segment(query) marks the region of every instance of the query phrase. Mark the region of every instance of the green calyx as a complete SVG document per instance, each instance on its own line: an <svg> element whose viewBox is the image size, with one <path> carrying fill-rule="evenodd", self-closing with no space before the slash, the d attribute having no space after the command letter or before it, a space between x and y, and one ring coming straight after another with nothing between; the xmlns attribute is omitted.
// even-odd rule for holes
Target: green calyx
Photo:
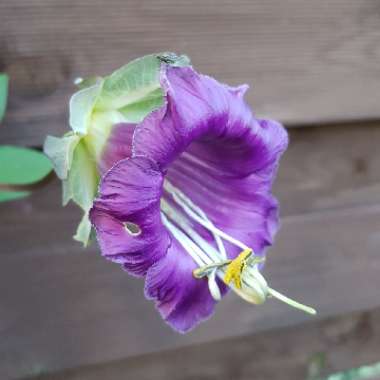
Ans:
<svg viewBox="0 0 380 380"><path fill-rule="evenodd" d="M185 55L178 56L174 53L170 52L166 52L158 54L155 56L161 61L165 63L175 67L179 67L190 66L191 62L189 57Z"/></svg>
<svg viewBox="0 0 380 380"><path fill-rule="evenodd" d="M114 125L120 123L139 123L150 113L164 104L164 92L160 84L160 72L162 64L168 64L174 66L185 66L191 64L187 56L177 56L173 53L160 53L145 56L132 61L104 78L96 77L78 80L77 83L80 88L70 99L70 124L72 131L60 138L47 136L44 146L44 152L51 160L58 177L63 181L63 202L65 206L71 199L83 209L84 215L74 238L87 246L91 231L91 226L88 216L89 211L95 198L100 177L97 164L101 157L105 145Z"/></svg>

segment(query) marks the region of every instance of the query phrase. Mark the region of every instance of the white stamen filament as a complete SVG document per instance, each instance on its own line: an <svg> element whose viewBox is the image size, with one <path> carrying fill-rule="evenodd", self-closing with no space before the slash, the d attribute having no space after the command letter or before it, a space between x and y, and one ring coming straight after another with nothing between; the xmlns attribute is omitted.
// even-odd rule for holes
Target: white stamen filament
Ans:
<svg viewBox="0 0 380 380"><path fill-rule="evenodd" d="M164 183L164 188L173 195L173 198L180 207L191 217L200 224L211 232L223 239L240 248L243 250L249 249L249 247L240 241L230 236L213 225L208 219L206 220L201 217L191 210L183 200L178 195L179 191L183 196L185 195L178 190L174 191L175 187L166 181Z"/></svg>
<svg viewBox="0 0 380 380"><path fill-rule="evenodd" d="M188 198L178 189L173 186L167 179L164 183L164 189L170 193L171 193L174 199L178 204L182 205L186 205L190 207L194 212L198 214L200 218L203 218L204 222L206 222L208 226L212 228L213 226L212 222L209 219L205 213ZM213 234L216 244L221 255L225 259L227 259L227 256L223 242L220 236L211 230L212 234Z"/></svg>
<svg viewBox="0 0 380 380"><path fill-rule="evenodd" d="M224 275L224 266L230 262L227 258L226 252L221 238L235 245L241 249L249 249L246 245L215 227L206 214L178 189L172 185L169 181L165 180L164 184L164 188L172 197L176 204L180 206L187 216L191 218L190 220L177 209L170 204L167 200L161 199L162 220L165 226L171 231L173 235L199 266L203 268L208 278L210 291L214 298L220 299L218 297L214 297L215 293L212 289L218 288L215 278L215 273L219 278L223 279ZM213 236L217 246L217 249L213 246L197 233L191 225L191 219L197 222L209 231ZM259 281L257 286L262 286L263 282ZM256 265L251 268L256 268Z"/></svg>
<svg viewBox="0 0 380 380"><path fill-rule="evenodd" d="M185 234L182 231L169 221L165 215L162 215L162 219L164 224L177 240L190 255L199 266L203 266L211 263L211 261L195 243Z"/></svg>
<svg viewBox="0 0 380 380"><path fill-rule="evenodd" d="M191 226L188 225L186 220L183 215L179 213L166 201L162 198L161 203L161 207L164 213L162 215L162 220L164 224L183 247L200 267L204 267L213 266L213 268L208 274L208 287L213 298L218 301L221 299L221 296L219 288L216 282L216 276L220 261L219 253L212 246L193 230ZM184 232L179 229L172 223L168 219L165 215L166 215L176 223ZM198 247L195 243L200 245ZM191 239L188 238L189 235Z"/></svg>
<svg viewBox="0 0 380 380"><path fill-rule="evenodd" d="M216 280L216 276L217 270L216 268L212 270L208 276L208 286L211 294L213 298L217 301L221 300L221 295L220 290L218 286Z"/></svg>
<svg viewBox="0 0 380 380"><path fill-rule="evenodd" d="M161 201L161 208L164 213L171 219L189 236L197 243L204 252L204 253L211 261L211 263L215 262L219 262L225 258L223 255L222 255L211 245L195 231L191 225L189 225L187 220L185 216L173 207L163 198Z"/></svg>
<svg viewBox="0 0 380 380"><path fill-rule="evenodd" d="M244 251L252 251L247 245L217 228L207 216L205 212L196 205L182 192L167 180L164 180L164 189L170 195L172 200L182 209L182 212L165 199L161 199L161 207L162 221L175 238L189 254L200 268L193 273L198 278L207 276L210 293L215 300L219 301L221 297L220 291L216 281L216 276L223 280L226 267L233 260L228 260L223 241L224 240L236 246ZM258 269L258 263L264 260L253 254L251 258L247 259L244 271L241 277L241 289L231 284L230 287L243 298L249 302L258 304L264 302L267 297L271 296L296 308L311 314L317 314L313 308L301 304L285 296L268 286L267 282ZM197 222L212 234L216 247L212 245L201 236L193 227L193 222Z"/></svg>

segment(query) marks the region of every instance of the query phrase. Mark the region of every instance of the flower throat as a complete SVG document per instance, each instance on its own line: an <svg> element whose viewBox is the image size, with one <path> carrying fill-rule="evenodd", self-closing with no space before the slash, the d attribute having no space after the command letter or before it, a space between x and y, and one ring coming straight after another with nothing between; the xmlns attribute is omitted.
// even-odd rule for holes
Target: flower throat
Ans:
<svg viewBox="0 0 380 380"><path fill-rule="evenodd" d="M227 234L215 226L203 210L192 202L184 193L165 179L164 184L165 197L161 198L161 217L163 223L182 247L192 258L199 267L193 271L193 276L198 279L207 278L209 290L213 298L218 302L221 298L221 294L216 278L220 279L246 301L256 304L261 304L268 298L273 297L295 308L310 314L317 314L313 308L299 303L289 298L269 287L265 279L259 270L259 266L266 258L254 254L253 250L242 242ZM241 253L234 259L229 259L224 245L224 241L229 243L241 249ZM211 244L198 233L193 227L194 223L199 224L211 234L215 244Z"/></svg>

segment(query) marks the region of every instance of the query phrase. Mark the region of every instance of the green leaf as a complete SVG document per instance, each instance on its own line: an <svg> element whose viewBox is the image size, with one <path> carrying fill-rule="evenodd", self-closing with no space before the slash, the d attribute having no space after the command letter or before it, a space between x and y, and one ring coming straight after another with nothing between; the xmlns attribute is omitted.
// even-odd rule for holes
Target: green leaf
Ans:
<svg viewBox="0 0 380 380"><path fill-rule="evenodd" d="M96 104L96 109L120 109L128 105L137 103L143 101L153 93L159 90L162 97L163 95L160 84L160 73L161 61L154 55L149 55L135 60L122 67L109 76L104 79L102 91Z"/></svg>
<svg viewBox="0 0 380 380"><path fill-rule="evenodd" d="M74 132L84 135L87 133L91 117L92 112L96 103L101 90L103 82L101 81L93 85L85 88L77 92L71 97L70 102L70 118L69 123Z"/></svg>
<svg viewBox="0 0 380 380"><path fill-rule="evenodd" d="M84 210L84 216L78 228L77 234L75 235L76 239L81 241L86 245L88 241L91 229L89 220L88 219L88 212L92 206L93 200L96 194L99 180L96 165L90 158L84 142L80 141L77 145L74 151L72 163L67 179L63 180L63 204L66 205L71 199Z"/></svg>
<svg viewBox="0 0 380 380"><path fill-rule="evenodd" d="M65 136L61 138L53 137L55 136L47 136L44 145L43 149L45 154L49 157L53 164L55 171L60 179L66 179L71 166L72 161L75 147L76 147L80 139L78 135L70 133Z"/></svg>
<svg viewBox="0 0 380 380"><path fill-rule="evenodd" d="M3 118L5 113L6 106L8 93L8 76L5 74L0 74L0 123Z"/></svg>
<svg viewBox="0 0 380 380"><path fill-rule="evenodd" d="M0 191L0 202L2 202L14 200L18 199L23 198L29 195L30 193L26 191L14 191L16 192L8 191Z"/></svg>
<svg viewBox="0 0 380 380"><path fill-rule="evenodd" d="M51 171L52 167L47 157L42 153L38 151L26 148L10 146L0 146L0 183L15 185L20 185L33 183L42 179Z"/></svg>

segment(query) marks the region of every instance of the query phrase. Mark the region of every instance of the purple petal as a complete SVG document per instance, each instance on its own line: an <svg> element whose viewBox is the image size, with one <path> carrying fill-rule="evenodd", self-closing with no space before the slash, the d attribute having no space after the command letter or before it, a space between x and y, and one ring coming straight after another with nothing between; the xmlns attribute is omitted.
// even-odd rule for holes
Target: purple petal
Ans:
<svg viewBox="0 0 380 380"><path fill-rule="evenodd" d="M136 124L125 123L121 123L113 126L102 153L100 161L98 164L99 170L102 175L106 173L114 164L122 159L131 157L132 153L132 143L133 135L135 128Z"/></svg>
<svg viewBox="0 0 380 380"><path fill-rule="evenodd" d="M271 193L271 186L275 173L280 153L275 151L271 153L273 155L271 159L267 156L266 160L267 164L258 170L253 170L250 174L238 172L244 168L244 151L260 149L263 143L258 133L257 138L252 140L246 139L235 146L230 142L206 140L193 143L180 158L174 161L170 167L166 177L177 187L183 190L190 199L205 211L208 216L216 226L253 248L257 254L263 252L264 248L272 243L274 235L278 227L278 205ZM237 248L229 246L229 256L233 257L240 252ZM255 159L250 157L245 157L246 162L254 161L251 166L254 167ZM271 124L276 128L277 124Z"/></svg>
<svg viewBox="0 0 380 380"><path fill-rule="evenodd" d="M230 88L209 77L200 75L188 67L177 68L167 67L162 76L162 84L166 91L166 104L146 117L134 130L132 145L128 134L128 147L132 146L132 158L118 162L103 178L99 196L91 212L91 219L96 228L103 255L122 264L131 273L138 275L147 274L145 290L147 297L155 300L156 305L164 319L174 328L182 332L187 331L212 314L215 303L210 294L206 280L195 279L191 274L196 264L180 243L163 227L160 217L160 196L174 205L170 193L162 194L163 175L202 209L216 226L254 249L256 253L264 253L266 247L272 244L274 235L278 227L278 204L271 191L279 160L288 143L286 131L279 123L255 118L242 98L247 87ZM125 230L125 222L137 224L141 230L141 235L133 236ZM213 244L211 233L189 220L199 234ZM226 243L228 257L235 257L241 249ZM121 150L115 148L104 162L112 162ZM226 287L221 286L223 294Z"/></svg>
<svg viewBox="0 0 380 380"><path fill-rule="evenodd" d="M167 172L167 178L207 213L214 224L250 246L258 253L263 252L266 246L271 245L278 226L278 205L271 193L271 187L281 155L287 146L288 140L286 131L279 123L269 120L259 120L254 117L242 98L247 86L233 89L219 83L210 77L199 75L190 68L169 68L165 80L167 91L167 106L153 113L137 126L134 138L134 153L148 156ZM229 257L235 257L239 252L236 248L229 246Z"/></svg>
<svg viewBox="0 0 380 380"><path fill-rule="evenodd" d="M183 333L188 331L202 321L210 317L213 312L215 303L210 294L206 279L195 279L191 273L196 267L195 263L188 254L186 254L175 239L172 244L168 250L167 255L149 269L146 279L145 292L147 298L155 300L156 306L164 319L176 330Z"/></svg>
<svg viewBox="0 0 380 380"><path fill-rule="evenodd" d="M90 218L96 230L99 243L103 255L111 260L122 264L129 273L136 275L144 275L149 267L165 255L170 242L169 237L161 222L160 215L160 201L163 176L155 164L145 157L136 157L119 161L104 177L99 188L99 196L95 201L90 213ZM128 232L127 226L135 226L140 233Z"/></svg>

